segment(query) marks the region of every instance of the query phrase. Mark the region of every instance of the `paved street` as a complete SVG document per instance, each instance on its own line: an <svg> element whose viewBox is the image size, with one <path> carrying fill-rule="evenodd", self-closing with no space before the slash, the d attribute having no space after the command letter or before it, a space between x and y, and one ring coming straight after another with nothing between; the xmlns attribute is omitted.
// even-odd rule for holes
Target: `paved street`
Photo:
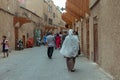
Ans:
<svg viewBox="0 0 120 80"><path fill-rule="evenodd" d="M72 73L73 72L68 72L66 67L65 60L61 54L60 56L59 50L55 50L54 52L53 59L51 60L48 59L46 55L46 49L43 45L42 47L37 47L29 49L26 49L22 51L13 51L9 57L7 58L0 58L0 80L112 80L106 76L96 65L91 62L89 62L86 58L82 57L77 58L76 66L76 72Z"/></svg>

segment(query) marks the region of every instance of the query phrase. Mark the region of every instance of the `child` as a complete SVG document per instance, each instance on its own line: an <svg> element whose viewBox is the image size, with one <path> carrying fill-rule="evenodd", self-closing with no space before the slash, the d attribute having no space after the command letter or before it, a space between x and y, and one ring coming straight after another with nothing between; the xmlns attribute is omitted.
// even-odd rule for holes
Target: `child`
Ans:
<svg viewBox="0 0 120 80"><path fill-rule="evenodd" d="M8 49L9 51L9 47L8 40L6 40L7 37L6 36L2 36L3 40L2 38L1 44L2 46L3 58L4 58L9 56Z"/></svg>

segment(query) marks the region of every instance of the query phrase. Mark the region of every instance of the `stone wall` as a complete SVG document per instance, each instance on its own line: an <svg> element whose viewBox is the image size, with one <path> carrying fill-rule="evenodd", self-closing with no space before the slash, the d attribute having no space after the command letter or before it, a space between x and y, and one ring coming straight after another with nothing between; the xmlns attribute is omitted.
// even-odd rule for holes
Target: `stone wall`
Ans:
<svg viewBox="0 0 120 80"><path fill-rule="evenodd" d="M22 17L24 17L29 19L33 22L34 22L40 27L40 23L42 23L42 17L39 16L35 13L31 11L30 10L23 7L20 7L18 12L19 14L18 15ZM39 25L38 25L38 24L39 24Z"/></svg>
<svg viewBox="0 0 120 80"><path fill-rule="evenodd" d="M27 19L31 20L31 22L26 23L22 25L19 29L19 39L23 39L23 35L25 38L25 45L28 38L34 38L34 30L37 29L42 30L42 26L43 28L42 23L42 18L35 13L23 7L20 7L18 14L19 12L19 16L23 17ZM29 36L28 37L28 35L29 35Z"/></svg>
<svg viewBox="0 0 120 80"><path fill-rule="evenodd" d="M111 74L112 76L113 74L114 80L120 80L120 61L119 63L120 59L120 53L119 55L120 46L120 25L119 21L120 23L120 17L119 19L120 13L120 2L119 0L113 1L115 0L100 0L99 3L98 3L92 8L90 14L91 12L90 19L90 49L91 57L92 59L92 54L94 51L93 44L94 46L93 36L94 38L93 33L93 25L94 21L93 18L97 16L98 30L98 56L99 54L98 61L99 65L107 72Z"/></svg>
<svg viewBox="0 0 120 80"><path fill-rule="evenodd" d="M28 38L34 38L34 31L35 27L36 27L34 23L30 22L32 23L27 23L23 25L23 26L19 28L19 39L23 39L23 36L25 36L25 45L26 43Z"/></svg>
<svg viewBox="0 0 120 80"><path fill-rule="evenodd" d="M19 5L18 7L19 4L17 0L0 0L0 8L1 8L10 12L10 13L14 13L12 14L16 13L17 9L18 11Z"/></svg>
<svg viewBox="0 0 120 80"><path fill-rule="evenodd" d="M98 24L98 47L99 47L99 39L100 39L100 36L99 35L100 32L99 33L100 29L99 29L99 26L100 24L99 24L99 18L100 18L100 3L97 4L96 6L91 9L90 13L91 14L89 18L89 20L90 22L89 22L90 28L89 28L90 30L89 31L91 32L89 34L90 34L90 58L92 61L94 61L94 24ZM100 56L98 57L98 62L100 62L101 59L100 57L101 56L101 53L99 52L99 49L98 49L98 55ZM98 20L97 21L94 21L95 16ZM95 2L94 2L95 3ZM100 64L100 63L99 64Z"/></svg>
<svg viewBox="0 0 120 80"><path fill-rule="evenodd" d="M43 6L44 0L36 0L32 1L30 0L26 0L25 7L26 8L30 10L38 15L43 18Z"/></svg>
<svg viewBox="0 0 120 80"><path fill-rule="evenodd" d="M113 75L114 75L115 79L116 80L120 80L120 52L119 54L120 46L120 17L119 19L120 13L120 0L115 0L117 1L111 0L101 0L100 3L101 12L100 15L100 27L99 25L100 29L100 52L102 55L102 60L101 65L105 70L109 72Z"/></svg>
<svg viewBox="0 0 120 80"><path fill-rule="evenodd" d="M0 40L1 40L3 35L7 36L8 41L9 39L9 44L11 49L14 49L15 46L14 41L15 43L14 31L13 20L13 16L12 15L7 13L3 11L0 11Z"/></svg>
<svg viewBox="0 0 120 80"><path fill-rule="evenodd" d="M25 41L27 41L27 34L29 34L29 37L28 38L34 37L34 33L33 33L37 26L37 29L41 29L42 26L41 21L42 23L42 18L40 17L36 14L35 13L28 10L24 8L19 6L20 5L16 5L19 3L15 0L14 2L14 0L10 0L6 1L1 0L0 7L0 37L1 35L0 40L2 37L2 35L6 35L8 38L10 45L11 48L14 49L15 49L15 33L14 28L16 25L16 27L20 27L20 28L19 29L19 35L18 33L19 39L22 39L24 35L25 37ZM17 15L17 16L22 18L23 17L27 19L31 20L31 22L23 24L21 27L20 26L18 22L18 24L15 24L15 26L12 24L14 23L13 21L15 20L13 20L16 15ZM1 4L2 2L2 6Z"/></svg>
<svg viewBox="0 0 120 80"><path fill-rule="evenodd" d="M86 43L87 45L86 40L86 22L85 18L82 22L83 26L82 24L83 28L83 52L85 55L86 57L87 55L87 47Z"/></svg>

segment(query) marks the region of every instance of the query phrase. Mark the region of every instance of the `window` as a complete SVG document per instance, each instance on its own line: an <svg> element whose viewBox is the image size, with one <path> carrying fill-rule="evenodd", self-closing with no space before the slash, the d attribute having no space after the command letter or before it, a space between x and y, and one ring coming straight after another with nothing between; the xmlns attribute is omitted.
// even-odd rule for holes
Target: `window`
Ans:
<svg viewBox="0 0 120 80"><path fill-rule="evenodd" d="M48 5L48 11L52 13L52 6Z"/></svg>
<svg viewBox="0 0 120 80"><path fill-rule="evenodd" d="M52 19L50 17L48 22L51 26L52 24Z"/></svg>

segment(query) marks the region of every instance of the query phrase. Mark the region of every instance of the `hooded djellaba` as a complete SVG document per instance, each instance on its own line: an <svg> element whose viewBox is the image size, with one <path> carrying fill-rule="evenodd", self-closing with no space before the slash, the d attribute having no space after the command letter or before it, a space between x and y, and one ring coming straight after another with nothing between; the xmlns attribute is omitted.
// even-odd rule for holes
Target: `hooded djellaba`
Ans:
<svg viewBox="0 0 120 80"><path fill-rule="evenodd" d="M77 37L73 34L73 30L71 28L68 33L68 35L65 39L63 43L62 47L60 51L61 54L66 57L66 61L68 69L68 71L74 72L74 70L73 67L74 69L75 59L78 53L79 47L79 41L78 37Z"/></svg>

